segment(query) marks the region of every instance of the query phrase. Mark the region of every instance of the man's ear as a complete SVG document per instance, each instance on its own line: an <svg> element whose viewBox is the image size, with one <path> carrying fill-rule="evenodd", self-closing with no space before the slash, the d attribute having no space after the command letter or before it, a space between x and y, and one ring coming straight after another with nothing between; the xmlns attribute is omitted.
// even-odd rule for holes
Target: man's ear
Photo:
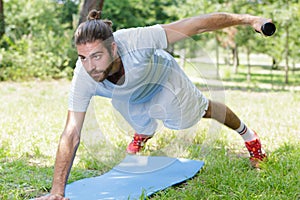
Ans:
<svg viewBox="0 0 300 200"><path fill-rule="evenodd" d="M114 42L112 42L111 46L111 50L113 58L116 58L117 56L117 50L118 48L116 43Z"/></svg>

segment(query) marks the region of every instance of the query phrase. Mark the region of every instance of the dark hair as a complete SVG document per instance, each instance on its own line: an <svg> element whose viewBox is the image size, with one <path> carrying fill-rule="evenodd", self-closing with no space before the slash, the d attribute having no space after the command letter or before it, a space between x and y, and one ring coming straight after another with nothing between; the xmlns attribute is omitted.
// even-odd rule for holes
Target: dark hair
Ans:
<svg viewBox="0 0 300 200"><path fill-rule="evenodd" d="M104 42L104 46L107 47L114 41L113 37L112 22L109 20L102 20L100 19L101 15L101 11L93 10L92 9L89 13L86 21L80 24L75 32L74 36L75 40L75 45L77 45L89 43L93 42L97 40L100 40Z"/></svg>

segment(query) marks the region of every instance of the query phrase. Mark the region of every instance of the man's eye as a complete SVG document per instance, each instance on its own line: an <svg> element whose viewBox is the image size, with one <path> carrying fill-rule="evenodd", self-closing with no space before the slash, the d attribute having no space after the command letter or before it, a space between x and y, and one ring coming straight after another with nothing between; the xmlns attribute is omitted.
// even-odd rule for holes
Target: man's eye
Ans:
<svg viewBox="0 0 300 200"><path fill-rule="evenodd" d="M101 58L101 56L99 55L95 55L94 58L95 59L97 60Z"/></svg>
<svg viewBox="0 0 300 200"><path fill-rule="evenodd" d="M86 61L86 57L83 57L81 56L79 57L81 61Z"/></svg>

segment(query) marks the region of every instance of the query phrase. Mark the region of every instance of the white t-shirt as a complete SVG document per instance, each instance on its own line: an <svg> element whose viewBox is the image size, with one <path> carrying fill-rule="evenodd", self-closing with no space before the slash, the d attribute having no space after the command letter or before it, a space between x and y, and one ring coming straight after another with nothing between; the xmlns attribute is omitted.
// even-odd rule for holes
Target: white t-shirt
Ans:
<svg viewBox="0 0 300 200"><path fill-rule="evenodd" d="M107 80L101 82L97 82L92 79L85 70L80 60L76 63L69 100L69 110L79 112L85 112L92 97L96 95L107 97L112 99L112 105L116 108L135 130L136 132L149 135L153 134L157 126L156 119L162 120L166 127L174 129L180 129L189 127L197 123L204 114L208 104L207 100L182 71L172 56L167 53L163 49L167 48L167 39L164 29L159 25L149 27L125 29L114 32L114 38L118 48L118 53L122 61L125 72L125 82L121 85L117 85Z"/></svg>

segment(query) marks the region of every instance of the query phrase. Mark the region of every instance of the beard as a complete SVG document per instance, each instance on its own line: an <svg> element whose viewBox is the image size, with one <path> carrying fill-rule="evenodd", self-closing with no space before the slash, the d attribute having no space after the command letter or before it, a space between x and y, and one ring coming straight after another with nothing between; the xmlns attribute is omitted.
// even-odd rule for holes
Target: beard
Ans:
<svg viewBox="0 0 300 200"><path fill-rule="evenodd" d="M89 74L96 82L102 82L108 77L110 72L112 68L112 64L110 64L107 69L99 71L95 69L90 71Z"/></svg>
<svg viewBox="0 0 300 200"><path fill-rule="evenodd" d="M103 82L110 74L110 73L112 70L114 58L113 57L111 54L111 52L109 52L110 54L110 63L106 69L104 70L100 70L94 69L88 72L89 75L97 82Z"/></svg>

